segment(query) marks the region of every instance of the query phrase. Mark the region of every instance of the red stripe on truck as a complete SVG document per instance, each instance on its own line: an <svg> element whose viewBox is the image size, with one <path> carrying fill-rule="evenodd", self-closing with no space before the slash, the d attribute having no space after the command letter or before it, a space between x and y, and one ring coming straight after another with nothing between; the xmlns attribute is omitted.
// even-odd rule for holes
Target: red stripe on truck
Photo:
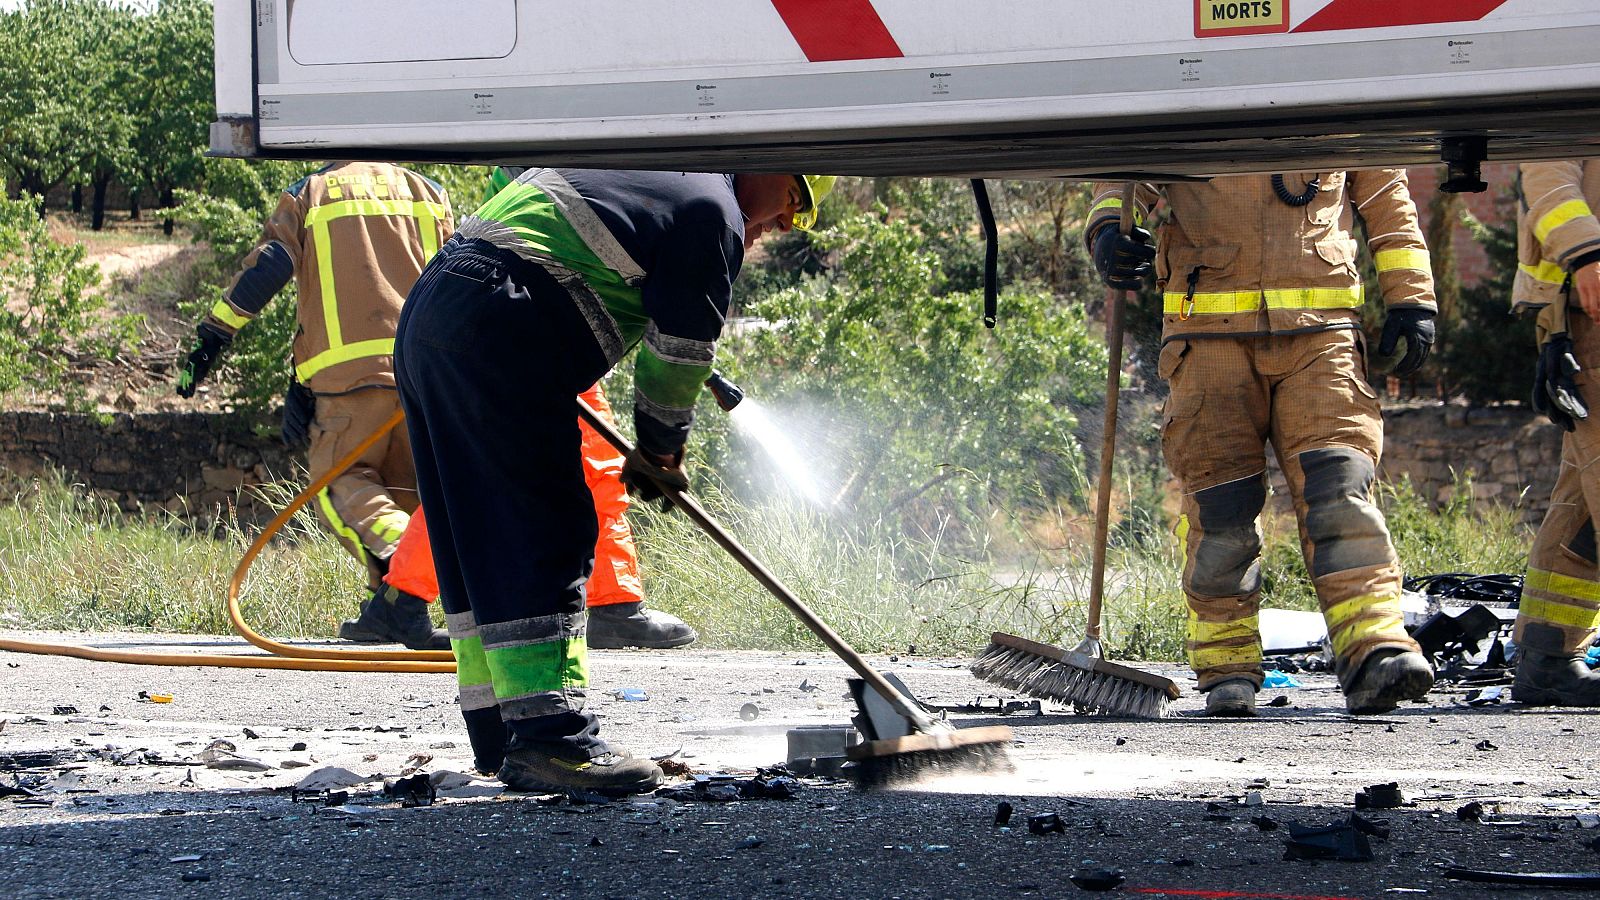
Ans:
<svg viewBox="0 0 1600 900"><path fill-rule="evenodd" d="M810 62L900 57L904 55L869 0L773 0L771 1Z"/></svg>
<svg viewBox="0 0 1600 900"><path fill-rule="evenodd" d="M1505 4L1506 0L1335 0L1292 31L1297 33L1323 31L1360 29L1377 27L1479 21Z"/></svg>

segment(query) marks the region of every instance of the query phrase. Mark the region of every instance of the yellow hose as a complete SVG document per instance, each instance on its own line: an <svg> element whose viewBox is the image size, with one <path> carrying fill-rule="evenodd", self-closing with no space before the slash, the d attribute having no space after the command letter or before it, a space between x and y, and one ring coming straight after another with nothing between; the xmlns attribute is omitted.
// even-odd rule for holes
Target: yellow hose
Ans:
<svg viewBox="0 0 1600 900"><path fill-rule="evenodd" d="M403 412L399 410L337 463L298 494L294 500L272 520L250 546L231 577L227 597L227 610L232 627L246 640L274 656L235 654L199 654L106 650L78 645L68 645L0 638L0 650L43 655L64 656L95 661L164 666L202 666L310 671L420 673L455 673L454 655L448 651L388 651L297 647L271 640L255 631L244 621L238 598L247 571L266 544L307 502L359 459L366 450L404 420Z"/></svg>

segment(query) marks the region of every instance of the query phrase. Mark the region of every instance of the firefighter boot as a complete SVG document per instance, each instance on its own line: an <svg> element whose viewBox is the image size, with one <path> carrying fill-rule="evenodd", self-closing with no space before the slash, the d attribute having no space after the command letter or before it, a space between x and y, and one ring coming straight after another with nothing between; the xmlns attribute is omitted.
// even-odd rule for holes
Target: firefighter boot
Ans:
<svg viewBox="0 0 1600 900"><path fill-rule="evenodd" d="M590 607L587 631L588 647L600 649L638 648L651 649L669 649L690 644L698 638L695 630L679 618L656 610L645 609L641 602L633 602Z"/></svg>
<svg viewBox="0 0 1600 900"><path fill-rule="evenodd" d="M652 760L636 758L621 748L609 745L593 758L572 758L572 747L558 742L544 744L513 737L498 773L499 779L514 791L542 793L574 791L616 796L648 792L655 789L664 778L661 769Z"/></svg>
<svg viewBox="0 0 1600 900"><path fill-rule="evenodd" d="M359 617L342 623L337 634L341 639L361 643L400 643L412 650L450 650L450 643L445 630L433 628L428 612L428 604L423 600L389 585L382 585L363 605Z"/></svg>
<svg viewBox="0 0 1600 900"><path fill-rule="evenodd" d="M1205 715L1209 717L1249 717L1257 715L1255 710L1257 689L1253 681L1247 679L1235 678L1220 682L1212 686L1206 693Z"/></svg>
<svg viewBox="0 0 1600 900"><path fill-rule="evenodd" d="M1363 663L1356 675L1345 688L1347 711L1352 714L1377 714L1392 710L1403 700L1414 700L1424 698L1434 684L1434 672L1427 660L1420 652L1391 648L1376 649Z"/></svg>
<svg viewBox="0 0 1600 900"><path fill-rule="evenodd" d="M1525 623L1523 629L1513 689L1513 698L1521 703L1544 706L1600 706L1600 674L1589 669L1582 652L1565 652L1561 645L1567 642L1560 630L1541 623Z"/></svg>

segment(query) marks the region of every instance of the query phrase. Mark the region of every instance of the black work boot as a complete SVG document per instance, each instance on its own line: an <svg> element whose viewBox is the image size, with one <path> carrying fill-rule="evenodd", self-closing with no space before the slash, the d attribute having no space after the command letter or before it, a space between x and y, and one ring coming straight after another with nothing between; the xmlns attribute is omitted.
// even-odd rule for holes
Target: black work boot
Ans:
<svg viewBox="0 0 1600 900"><path fill-rule="evenodd" d="M664 777L662 771L652 760L636 758L620 747L608 746L595 758L570 758L572 747L558 743L546 745L513 739L498 773L498 778L512 790L541 793L575 791L592 792L613 796L649 792L658 787Z"/></svg>
<svg viewBox="0 0 1600 900"><path fill-rule="evenodd" d="M1401 700L1412 700L1424 698L1434 685L1434 671L1426 658L1420 652L1391 648L1375 650L1363 663L1356 675L1345 688L1347 711L1353 714L1378 714L1395 709Z"/></svg>
<svg viewBox="0 0 1600 900"><path fill-rule="evenodd" d="M590 607L587 634L588 647L600 649L638 648L653 649L669 649L689 644L697 640L697 634L692 627L677 617L659 611L645 609L642 603L625 603Z"/></svg>
<svg viewBox="0 0 1600 900"><path fill-rule="evenodd" d="M342 622L337 635L344 640L363 643L399 643L413 650L449 650L451 646L446 631L433 628L428 612L428 604L422 599L384 584L363 604L359 618Z"/></svg>
<svg viewBox="0 0 1600 900"><path fill-rule="evenodd" d="M1204 715L1208 717L1251 717L1256 715L1256 702L1257 688L1252 680L1244 678L1233 678L1215 684L1206 691L1206 702Z"/></svg>
<svg viewBox="0 0 1600 900"><path fill-rule="evenodd" d="M1513 700L1530 705L1590 707L1600 706L1600 674L1589 668L1582 655L1548 654L1525 646L1520 649L1513 688Z"/></svg>

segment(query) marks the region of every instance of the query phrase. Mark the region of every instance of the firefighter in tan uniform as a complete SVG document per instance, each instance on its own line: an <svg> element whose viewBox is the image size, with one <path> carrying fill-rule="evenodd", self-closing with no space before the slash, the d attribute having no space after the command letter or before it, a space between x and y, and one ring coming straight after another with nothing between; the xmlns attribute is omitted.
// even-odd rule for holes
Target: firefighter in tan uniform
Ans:
<svg viewBox="0 0 1600 900"><path fill-rule="evenodd" d="M394 340L401 304L425 265L454 230L450 204L440 185L414 172L382 163L339 161L286 188L265 227L263 239L248 256L223 297L197 327L197 343L179 377L177 393L189 398L239 330L293 277L298 286L298 326L293 349L294 374L285 416L287 435L296 419L309 425L309 470L313 479L323 474L400 408L393 367ZM381 577L418 501L409 438L404 427L392 430L322 492L314 504L322 521L368 572L372 594L357 619L343 623L339 636L354 641L397 641L415 649L450 649L446 633L432 628L424 600L382 587Z"/></svg>
<svg viewBox="0 0 1600 900"><path fill-rule="evenodd" d="M1548 512L1532 545L1514 636L1519 649L1513 695L1520 702L1541 705L1600 706L1600 678L1582 660L1600 627L1600 578L1594 517L1600 501L1600 423L1588 415L1587 405L1596 395L1594 373L1600 372L1600 225L1594 212L1600 205L1600 160L1526 164L1521 168L1523 204L1519 216L1519 269L1512 292L1515 311L1538 310L1539 354L1533 403L1567 431Z"/></svg>
<svg viewBox="0 0 1600 900"><path fill-rule="evenodd" d="M1405 375L1421 365L1433 340L1434 302L1429 258L1402 170L1231 177L1136 190L1134 220L1140 226L1162 198L1168 212L1153 249L1143 228L1120 235L1121 184L1098 184L1086 236L1102 278L1115 288L1134 289L1154 258L1157 283L1163 293L1164 331L1158 371L1171 387L1163 418L1164 456L1181 485L1186 562L1182 578L1189 609L1188 652L1210 715L1252 715L1263 674L1258 618L1261 590L1261 538L1257 522L1267 496L1265 445L1271 442L1286 477L1299 523L1303 551L1326 621L1349 711L1379 713L1426 694L1434 681L1431 667L1404 629L1400 607L1401 571L1381 513L1370 500L1383 438L1379 402L1365 379L1365 347L1360 325L1363 290L1352 218L1363 217L1388 313L1379 352L1388 355L1405 336L1408 352L1395 371Z"/></svg>

